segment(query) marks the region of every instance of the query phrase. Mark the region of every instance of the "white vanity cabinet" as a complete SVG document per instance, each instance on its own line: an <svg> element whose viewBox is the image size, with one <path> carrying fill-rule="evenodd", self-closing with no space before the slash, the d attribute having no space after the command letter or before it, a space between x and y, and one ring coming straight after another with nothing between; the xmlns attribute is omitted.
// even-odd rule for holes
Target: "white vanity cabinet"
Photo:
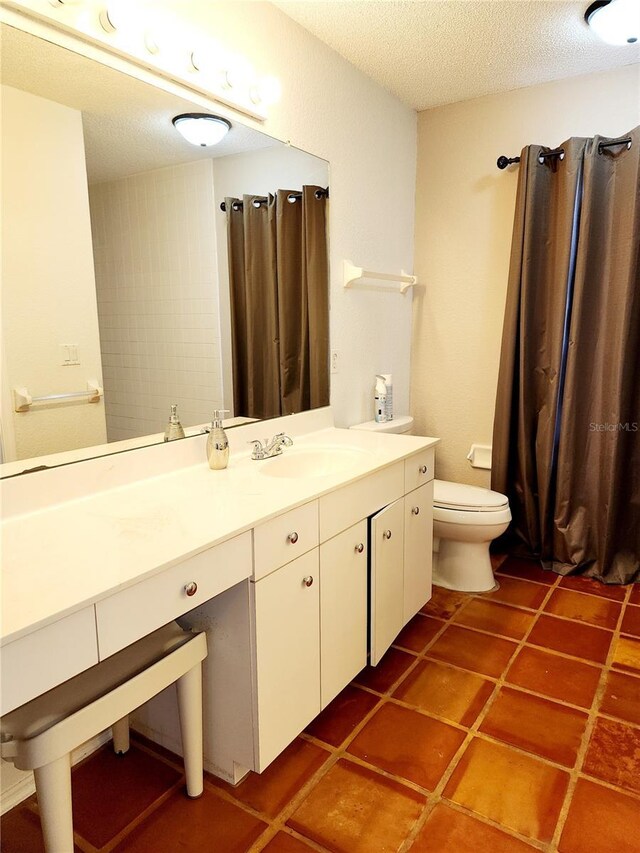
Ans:
<svg viewBox="0 0 640 853"><path fill-rule="evenodd" d="M408 494L404 498L404 543L403 624L407 623L431 597L432 585L432 571L431 558L433 543L433 479ZM424 555L429 555L427 560Z"/></svg>
<svg viewBox="0 0 640 853"><path fill-rule="evenodd" d="M363 520L320 545L320 637L321 659L321 708L325 707L357 674L367 663L367 598L368 568L367 521Z"/></svg>
<svg viewBox="0 0 640 853"><path fill-rule="evenodd" d="M318 548L311 551L258 581L250 584L254 614L255 706L256 720L255 769L260 772L279 754L320 711L320 588Z"/></svg>
<svg viewBox="0 0 640 853"><path fill-rule="evenodd" d="M377 664L407 622L430 598L431 564L433 448L360 479L258 525L253 530L254 568L251 580L224 593L185 617L188 624L209 632L209 656L205 663L206 767L234 783L240 780L248 768L261 772L366 665L368 650L372 666Z"/></svg>
<svg viewBox="0 0 640 853"><path fill-rule="evenodd" d="M431 579L432 482L435 439L350 434L334 428L331 411L323 409L275 420L270 431L286 431L294 422L296 439L312 461L335 446L338 464L326 473L293 476L291 480L268 476L277 460L260 467L239 451L225 472L211 472L201 462L205 436L160 449L171 456L165 488L139 472L157 471L156 448L142 449L138 467L119 456L89 461L73 472L63 467L7 481L3 496L13 510L3 521L2 701L5 712L108 657L172 620L207 633L208 657L203 661L205 768L235 784L251 769L261 772L368 663L376 665L404 625L429 598ZM135 726L169 749L181 751L174 701L159 696L135 713ZM54 503L45 512L23 512L24 506L39 506L41 491ZM253 425L233 433L238 449L255 434ZM93 497L74 499L95 481L102 485ZM50 566L65 568L59 583L52 584ZM93 548L91 572L85 555ZM189 501L176 501L175 494L191 496ZM339 451L348 447L343 468Z"/></svg>
<svg viewBox="0 0 640 853"><path fill-rule="evenodd" d="M370 526L371 540L370 603L370 662L373 666L377 665L404 625L404 498L401 498L383 509L372 517Z"/></svg>

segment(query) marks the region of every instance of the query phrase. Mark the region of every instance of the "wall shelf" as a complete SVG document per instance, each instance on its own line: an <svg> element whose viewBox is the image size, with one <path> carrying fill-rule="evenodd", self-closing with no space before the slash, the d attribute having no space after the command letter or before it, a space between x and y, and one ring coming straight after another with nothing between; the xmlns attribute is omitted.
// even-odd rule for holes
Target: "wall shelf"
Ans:
<svg viewBox="0 0 640 853"><path fill-rule="evenodd" d="M395 291L403 294L418 283L417 277L403 272L399 274L393 274L370 271L354 265L351 261L345 260L343 264L344 278L344 287L348 288L360 286Z"/></svg>

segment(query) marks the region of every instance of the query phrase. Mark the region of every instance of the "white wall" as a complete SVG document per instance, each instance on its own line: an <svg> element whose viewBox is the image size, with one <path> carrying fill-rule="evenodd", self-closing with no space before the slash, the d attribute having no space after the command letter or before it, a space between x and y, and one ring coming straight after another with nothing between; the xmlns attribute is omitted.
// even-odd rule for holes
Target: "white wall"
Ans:
<svg viewBox="0 0 640 853"><path fill-rule="evenodd" d="M304 185L328 186L329 182L329 167L326 161L289 146L277 145L272 148L243 154L217 158L212 161L214 178L215 217L220 303L220 330L225 396L225 408L234 414L233 405L231 329L228 258L225 214L220 209L220 204L227 197L240 197L244 194L266 195L280 189L299 189Z"/></svg>
<svg viewBox="0 0 640 853"><path fill-rule="evenodd" d="M170 403L177 403L183 427L210 421L213 409L222 407L222 373L212 164L210 159L148 172L90 186L90 196L108 437L111 442L163 431L168 422Z"/></svg>
<svg viewBox="0 0 640 853"><path fill-rule="evenodd" d="M491 443L496 386L517 179L517 166L500 172L495 165L498 155L515 156L527 144L557 145L570 136L621 135L640 122L640 65L593 74L449 105L420 113L416 216L416 271L423 284L416 297L413 332L411 401L419 432L442 437L437 454L437 477L488 486L489 472L471 468L465 457L472 442Z"/></svg>
<svg viewBox="0 0 640 853"><path fill-rule="evenodd" d="M33 396L85 390L89 379L102 380L81 113L60 104L2 85L2 289L3 383L5 392L15 386L25 386ZM34 405L30 412L15 414L5 395L3 429L5 451L14 443L15 457L20 459L106 442L104 405L81 400ZM81 365L62 367L60 344L77 344ZM14 454L5 452L4 460L9 462Z"/></svg>

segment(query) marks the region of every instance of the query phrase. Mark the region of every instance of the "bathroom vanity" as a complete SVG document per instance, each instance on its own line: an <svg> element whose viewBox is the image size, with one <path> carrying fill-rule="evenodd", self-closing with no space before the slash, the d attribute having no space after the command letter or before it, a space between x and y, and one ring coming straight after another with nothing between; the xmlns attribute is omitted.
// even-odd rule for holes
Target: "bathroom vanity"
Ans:
<svg viewBox="0 0 640 853"><path fill-rule="evenodd" d="M329 408L261 423L261 434L287 431L295 445L274 459L254 462L245 447L257 430L251 424L230 431L231 462L225 471L210 471L205 458L205 436L10 479L3 482L2 710L3 714L107 657L173 619L208 632L209 655L205 663L205 766L233 783L251 769L261 772L368 662L376 665L403 626L430 597L434 439L371 434L335 429ZM166 739L173 744L168 721Z"/></svg>

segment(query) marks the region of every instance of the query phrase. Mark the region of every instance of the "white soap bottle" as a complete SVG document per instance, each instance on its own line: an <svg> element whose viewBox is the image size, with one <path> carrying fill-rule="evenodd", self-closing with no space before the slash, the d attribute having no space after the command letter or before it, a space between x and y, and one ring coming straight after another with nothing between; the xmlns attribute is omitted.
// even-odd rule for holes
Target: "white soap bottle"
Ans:
<svg viewBox="0 0 640 853"><path fill-rule="evenodd" d="M374 401L375 407L375 421L379 423L386 422L386 385L383 376L377 375Z"/></svg>
<svg viewBox="0 0 640 853"><path fill-rule="evenodd" d="M383 374L382 376L385 382L386 390L386 397L385 412L386 420L389 421L393 420L393 393L392 374Z"/></svg>

